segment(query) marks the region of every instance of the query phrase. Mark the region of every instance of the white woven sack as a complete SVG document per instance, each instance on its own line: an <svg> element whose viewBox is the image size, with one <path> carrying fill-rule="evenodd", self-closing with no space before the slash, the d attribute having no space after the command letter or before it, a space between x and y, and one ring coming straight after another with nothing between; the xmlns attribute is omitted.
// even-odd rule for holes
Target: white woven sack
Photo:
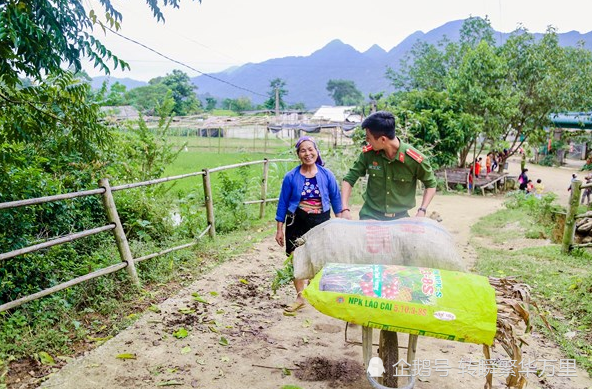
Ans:
<svg viewBox="0 0 592 389"><path fill-rule="evenodd" d="M464 271L462 260L455 247L453 237L437 222L428 218L404 218L392 221L362 221L334 218L313 228L300 239L294 253L294 276L298 279L311 279L327 262L361 264L386 264L434 268L446 270Z"/></svg>

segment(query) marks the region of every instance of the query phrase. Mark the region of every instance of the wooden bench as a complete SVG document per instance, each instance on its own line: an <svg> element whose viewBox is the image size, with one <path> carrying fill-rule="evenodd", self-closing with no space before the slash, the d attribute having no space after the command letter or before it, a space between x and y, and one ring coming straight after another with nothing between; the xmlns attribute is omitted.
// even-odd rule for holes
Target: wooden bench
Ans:
<svg viewBox="0 0 592 389"><path fill-rule="evenodd" d="M455 186L459 184L465 187L469 186L468 185L468 175L470 171L468 168L448 168L434 172L437 178L444 179L445 185L447 191L451 185Z"/></svg>
<svg viewBox="0 0 592 389"><path fill-rule="evenodd" d="M470 168L447 168L435 172L436 177L444 180L446 190L450 189L451 186L462 185L470 191L469 184L469 180ZM509 176L505 173L500 174L492 172L487 177L482 174L480 178L475 178L475 189L481 189L482 194L485 195L485 189L493 189L497 194L497 187L498 183L503 183L505 189L506 179L513 178L513 176Z"/></svg>
<svg viewBox="0 0 592 389"><path fill-rule="evenodd" d="M505 173L500 174L494 173L490 173L488 177L481 177L476 179L475 186L476 189L481 189L483 195L485 195L485 189L493 189L496 194L497 192L497 187L496 183L504 183L505 186L505 181L508 175Z"/></svg>

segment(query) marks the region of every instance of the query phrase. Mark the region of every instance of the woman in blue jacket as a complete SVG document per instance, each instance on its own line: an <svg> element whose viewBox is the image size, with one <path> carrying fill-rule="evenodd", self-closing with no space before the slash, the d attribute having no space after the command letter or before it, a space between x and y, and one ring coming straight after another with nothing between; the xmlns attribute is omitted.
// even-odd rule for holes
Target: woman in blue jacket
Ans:
<svg viewBox="0 0 592 389"><path fill-rule="evenodd" d="M339 186L334 175L329 169L325 168L317 145L312 137L304 136L297 141L295 148L301 164L287 173L283 179L276 215L277 229L275 239L280 246L285 246L287 255L292 254L295 248L295 241L314 227L330 219L330 213L331 207L336 216L340 217L342 210L340 191ZM294 283L297 293L296 302L286 308L286 311L295 311L302 308L305 302L301 294L305 286L306 280L295 279Z"/></svg>

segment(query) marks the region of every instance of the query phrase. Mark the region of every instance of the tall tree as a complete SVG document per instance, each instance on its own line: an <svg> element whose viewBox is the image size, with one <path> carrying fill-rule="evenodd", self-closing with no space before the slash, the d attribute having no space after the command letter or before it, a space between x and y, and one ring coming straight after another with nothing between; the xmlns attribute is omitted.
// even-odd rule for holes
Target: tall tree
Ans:
<svg viewBox="0 0 592 389"><path fill-rule="evenodd" d="M480 42L484 41L493 46L495 42L493 35L493 30L487 18L471 17L466 19L461 28L459 42L452 42L445 38L435 44L430 44L424 41L417 41L412 48L402 59L398 71L388 66L386 74L395 88L406 91L427 89L439 91L446 89L446 78L455 72L460 64L465 53L469 50L477 46Z"/></svg>
<svg viewBox="0 0 592 389"><path fill-rule="evenodd" d="M95 102L91 101L78 76L72 74L81 69L81 60L86 57L108 74L110 62L114 67L130 68L126 62L120 59L105 47L92 33L94 27L118 30L123 15L113 7L111 0L100 0L100 9L84 9L82 0L10 0L0 2L0 116L0 139L19 141L36 140L42 134L52 135L60 131L73 135L69 145L88 146L91 139L99 142L92 147L105 143L98 134L105 134L97 129L97 108ZM145 0L157 20L164 21L160 5L178 7L180 0ZM33 78L34 87L21 85L19 75ZM65 70L69 66L73 71Z"/></svg>
<svg viewBox="0 0 592 389"><path fill-rule="evenodd" d="M206 106L205 110L207 111L211 111L215 109L217 105L217 99L216 99L212 97L206 97Z"/></svg>
<svg viewBox="0 0 592 389"><path fill-rule="evenodd" d="M557 36L553 28L550 28L540 41L536 41L533 35L522 29L516 31L501 48L500 56L505 62L508 70L504 83L506 104L511 108L505 118L502 129L501 139L511 142L510 150L517 150L530 137L537 138L543 138L544 126L550 124L548 115L558 107L556 97L562 95L561 90L567 86L566 80L560 80L562 63L561 59L563 50L559 45ZM565 101L569 106L572 102Z"/></svg>
<svg viewBox="0 0 592 389"><path fill-rule="evenodd" d="M149 84L153 85L162 84L172 91L172 96L175 102L173 112L177 115L183 116L197 112L201 107L201 103L197 98L194 90L198 88L191 81L188 75L184 72L180 70L173 70L173 72L163 77L158 77L149 81Z"/></svg>
<svg viewBox="0 0 592 389"><path fill-rule="evenodd" d="M285 109L287 105L284 100L284 96L288 94L288 92L285 88L286 82L279 78L277 78L270 81L270 90L268 93L269 98L265 101L264 105L267 109L274 110L276 107L276 94L277 97L279 109Z"/></svg>
<svg viewBox="0 0 592 389"><path fill-rule="evenodd" d="M158 106L164 102L170 90L167 86L161 83L156 84L150 84L145 86L134 88L127 92L125 97L129 104L133 105L137 109L145 113L154 114L157 106Z"/></svg>
<svg viewBox="0 0 592 389"><path fill-rule="evenodd" d="M361 105L364 99L362 94L357 88L354 82L350 80L334 79L330 79L327 84L326 89L329 93L329 95L334 101L336 105L341 106Z"/></svg>
<svg viewBox="0 0 592 389"><path fill-rule="evenodd" d="M498 54L496 48L490 45L487 41L483 40L476 47L467 49L458 66L454 71L454 75L447 77L446 86L451 99L457 108L457 112L461 112L474 117L473 124L464 135L465 144L459 150L459 165L463 166L479 137L483 135L494 149L502 149L500 142L505 123L504 118L508 116L510 108L504 102L509 97L504 87L504 79L508 72L506 63Z"/></svg>
<svg viewBox="0 0 592 389"><path fill-rule="evenodd" d="M104 99L100 103L100 105L105 106L121 106L127 104L126 94L127 90L126 86L118 82L113 83L109 88L109 90L107 93L107 83L105 80L99 93L104 95Z"/></svg>

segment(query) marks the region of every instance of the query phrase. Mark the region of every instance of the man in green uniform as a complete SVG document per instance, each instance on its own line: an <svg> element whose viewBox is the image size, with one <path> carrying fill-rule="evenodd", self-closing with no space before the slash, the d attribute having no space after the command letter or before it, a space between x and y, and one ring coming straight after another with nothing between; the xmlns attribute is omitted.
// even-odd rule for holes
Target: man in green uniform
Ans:
<svg viewBox="0 0 592 389"><path fill-rule="evenodd" d="M429 163L424 155L395 136L395 118L390 112L380 111L367 117L362 123L362 127L366 132L366 140L369 145L365 147L356 162L343 179L342 188L343 217L351 220L351 213L349 209L349 200L353 186L359 178L368 175L367 187L364 196L365 201L359 215L361 220L393 220L409 216L408 210L416 206L415 196L417 180L421 181L425 187L421 205L417 210L416 217L425 217L428 207L436 192L436 179Z"/></svg>

